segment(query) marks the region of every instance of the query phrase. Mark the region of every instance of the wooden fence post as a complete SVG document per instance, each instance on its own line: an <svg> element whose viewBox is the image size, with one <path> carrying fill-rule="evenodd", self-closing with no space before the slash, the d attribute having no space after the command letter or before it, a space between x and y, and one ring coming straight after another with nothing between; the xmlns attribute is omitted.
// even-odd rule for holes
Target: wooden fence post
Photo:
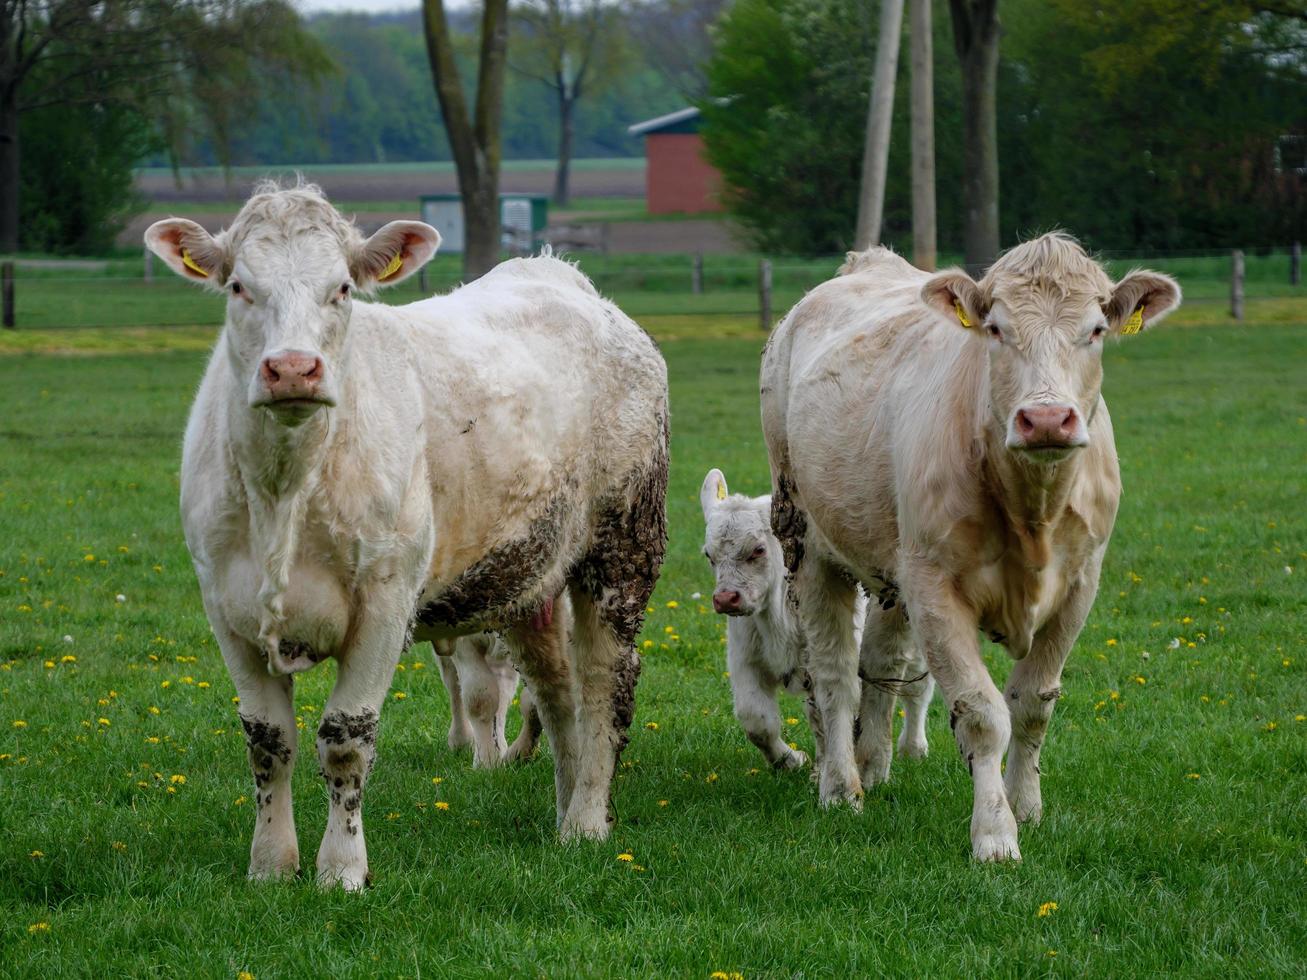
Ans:
<svg viewBox="0 0 1307 980"><path fill-rule="evenodd" d="M3 327L10 329L15 329L15 300L14 265L12 261L5 261L0 268L0 292L2 292L3 318Z"/></svg>
<svg viewBox="0 0 1307 980"><path fill-rule="evenodd" d="M153 281L153 268L154 254L148 247L144 251L143 276L144 283L149 284Z"/></svg>
<svg viewBox="0 0 1307 980"><path fill-rule="evenodd" d="M430 295L428 283L428 269L425 264L419 271L419 288L423 298Z"/></svg>
<svg viewBox="0 0 1307 980"><path fill-rule="evenodd" d="M760 324L762 331L767 332L771 330L772 288L772 264L767 258L760 261L759 274Z"/></svg>
<svg viewBox="0 0 1307 980"><path fill-rule="evenodd" d="M1296 286L1301 284L1301 265L1302 249L1301 242L1295 241L1292 246L1291 250L1290 265L1290 284Z"/></svg>
<svg viewBox="0 0 1307 980"><path fill-rule="evenodd" d="M1231 309L1231 316L1237 320L1242 321L1244 316L1244 286L1245 266L1243 250L1235 249L1232 254Z"/></svg>
<svg viewBox="0 0 1307 980"><path fill-rule="evenodd" d="M697 251L694 255L692 260L691 281L692 294L697 295L702 294L703 290L703 255L701 251Z"/></svg>

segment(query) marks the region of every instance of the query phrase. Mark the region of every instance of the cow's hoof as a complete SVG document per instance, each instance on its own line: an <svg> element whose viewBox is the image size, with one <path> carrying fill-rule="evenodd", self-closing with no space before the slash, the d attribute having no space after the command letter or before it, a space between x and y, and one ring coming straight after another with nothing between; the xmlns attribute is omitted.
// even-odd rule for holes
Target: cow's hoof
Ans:
<svg viewBox="0 0 1307 980"><path fill-rule="evenodd" d="M1021 862L1021 856L1015 835L983 835L972 839L973 859L981 863L1014 862Z"/></svg>
<svg viewBox="0 0 1307 980"><path fill-rule="evenodd" d="M537 744L523 745L520 739L510 745L504 756L504 762L508 764L515 764L528 762L535 756L537 749Z"/></svg>
<svg viewBox="0 0 1307 980"><path fill-rule="evenodd" d="M344 868L319 868L317 875L317 885L324 890L330 890L339 887L348 892L356 892L370 886L372 881L371 873L367 866Z"/></svg>
<svg viewBox="0 0 1307 980"><path fill-rule="evenodd" d="M1042 804L1040 800L1025 801L1018 799L1013 807L1015 819L1020 823L1028 823L1032 825L1038 825L1042 818Z"/></svg>
<svg viewBox="0 0 1307 980"><path fill-rule="evenodd" d="M819 784L819 800L822 807L826 809L847 805L856 812L861 812L863 792L861 784L857 775L853 773L843 777L824 771Z"/></svg>
<svg viewBox="0 0 1307 980"><path fill-rule="evenodd" d="M610 830L610 823L604 810L579 813L569 812L559 827L559 836L564 843L581 840L602 841L608 838Z"/></svg>
<svg viewBox="0 0 1307 980"><path fill-rule="evenodd" d="M290 880L298 877L300 869L297 861L289 865L274 867L250 867L247 874L247 880L254 882L270 882Z"/></svg>
<svg viewBox="0 0 1307 980"><path fill-rule="evenodd" d="M774 764L774 768L778 770L787 770L798 769L808 764L809 759L805 752L797 750L790 750L784 755L780 756Z"/></svg>
<svg viewBox="0 0 1307 980"><path fill-rule="evenodd" d="M928 754L928 743L923 739L919 741L914 739L900 739L898 745L898 755L903 758L920 759L926 758Z"/></svg>
<svg viewBox="0 0 1307 980"><path fill-rule="evenodd" d="M450 750L456 751L465 747L472 743L472 737L470 731L451 727L447 737L447 744Z"/></svg>

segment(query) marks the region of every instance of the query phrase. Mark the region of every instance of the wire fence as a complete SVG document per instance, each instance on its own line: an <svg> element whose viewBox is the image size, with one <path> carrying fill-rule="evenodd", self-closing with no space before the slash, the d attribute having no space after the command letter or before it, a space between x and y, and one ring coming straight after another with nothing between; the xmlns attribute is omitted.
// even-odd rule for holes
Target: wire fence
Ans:
<svg viewBox="0 0 1307 980"><path fill-rule="evenodd" d="M100 261L7 261L0 264L0 282L6 325L26 329L216 326L223 320L224 297L180 280L158 261L117 259ZM582 254L572 256L601 292L638 320L642 317L755 317L761 328L798 300L804 293L835 274L844 257L805 259L731 255L616 255ZM1210 250L1164 254L1107 253L1101 256L1114 277L1141 265L1176 275L1184 288L1187 303L1232 303L1236 267L1243 267L1239 286L1244 302L1302 296L1300 246L1280 246L1230 252ZM378 299L394 305L455 289L463 279L457 257L443 256L410 280L378 293Z"/></svg>

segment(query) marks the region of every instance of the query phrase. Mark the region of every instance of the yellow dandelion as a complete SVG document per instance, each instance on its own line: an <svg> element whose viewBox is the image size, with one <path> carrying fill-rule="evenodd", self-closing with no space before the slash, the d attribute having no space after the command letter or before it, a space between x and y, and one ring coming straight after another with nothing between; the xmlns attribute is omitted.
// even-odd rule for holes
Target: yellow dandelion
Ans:
<svg viewBox="0 0 1307 980"><path fill-rule="evenodd" d="M442 811L448 811L450 808L450 804L445 801L436 801L434 805L437 810Z"/></svg>
<svg viewBox="0 0 1307 980"><path fill-rule="evenodd" d="M1110 638L1106 641L1106 645L1110 647L1114 647L1118 645L1118 640L1114 638Z"/></svg>
<svg viewBox="0 0 1307 980"><path fill-rule="evenodd" d="M231 703L236 704L240 703L240 696L233 696L231 699Z"/></svg>
<svg viewBox="0 0 1307 980"><path fill-rule="evenodd" d="M387 813L384 818L388 821L392 821L400 818L400 814L392 811Z"/></svg>
<svg viewBox="0 0 1307 980"><path fill-rule="evenodd" d="M669 635L675 633L675 628L671 625L664 627L664 633Z"/></svg>
<svg viewBox="0 0 1307 980"><path fill-rule="evenodd" d="M54 668L56 665L55 661L51 660L45 660L44 663L45 668L50 669Z"/></svg>
<svg viewBox="0 0 1307 980"><path fill-rule="evenodd" d="M187 777L182 774L174 774L170 776L169 782L173 785L184 785L187 781Z"/></svg>
<svg viewBox="0 0 1307 980"><path fill-rule="evenodd" d="M1277 726L1276 722L1270 720L1265 726L1264 730L1268 732L1272 732L1276 730Z"/></svg>
<svg viewBox="0 0 1307 980"><path fill-rule="evenodd" d="M211 686L210 682L204 681L200 681L196 686L200 689L207 689Z"/></svg>
<svg viewBox="0 0 1307 980"><path fill-rule="evenodd" d="M127 850L127 846L124 842L120 841L113 841L111 847L116 851L120 852L124 852Z"/></svg>
<svg viewBox="0 0 1307 980"><path fill-rule="evenodd" d="M254 975L247 971L239 971L236 980L255 980Z"/></svg>
<svg viewBox="0 0 1307 980"><path fill-rule="evenodd" d="M60 658L60 662L65 664L77 662L77 657L73 655L65 655Z"/></svg>
<svg viewBox="0 0 1307 980"><path fill-rule="evenodd" d="M1038 913L1037 912L1038 917L1046 917L1057 911L1059 906L1057 902L1045 902L1039 906Z"/></svg>
<svg viewBox="0 0 1307 980"><path fill-rule="evenodd" d="M83 560L88 563L92 563L96 561L96 556L89 553L85 555Z"/></svg>
<svg viewBox="0 0 1307 980"><path fill-rule="evenodd" d="M28 727L28 724L25 720L19 719L12 722L12 727L16 729L24 729Z"/></svg>
<svg viewBox="0 0 1307 980"><path fill-rule="evenodd" d="M109 727L111 723L109 719L100 716L97 720L98 724L103 727Z"/></svg>
<svg viewBox="0 0 1307 980"><path fill-rule="evenodd" d="M616 857L617 860L623 862L633 862L634 858L633 854L626 852L621 852Z"/></svg>
<svg viewBox="0 0 1307 980"><path fill-rule="evenodd" d="M26 929L31 936L39 933L48 933L50 930L50 923L43 921L31 924Z"/></svg>
<svg viewBox="0 0 1307 980"><path fill-rule="evenodd" d="M171 680L165 680L161 682L161 688L166 689L171 687Z"/></svg>
<svg viewBox="0 0 1307 980"><path fill-rule="evenodd" d="M719 778L717 772L710 772L706 778L706 782L711 783L715 783Z"/></svg>
<svg viewBox="0 0 1307 980"><path fill-rule="evenodd" d="M233 802L233 806L242 806L248 802L248 798L244 795L240 795Z"/></svg>
<svg viewBox="0 0 1307 980"><path fill-rule="evenodd" d="M660 807L665 807L669 805L669 800L665 799L661 799L656 803Z"/></svg>
<svg viewBox="0 0 1307 980"><path fill-rule="evenodd" d="M435 785L439 785L444 782L444 778L439 776L435 776L437 777L432 777L432 783Z"/></svg>
<svg viewBox="0 0 1307 980"><path fill-rule="evenodd" d="M653 640L646 639L642 643L642 649L651 649L655 645Z"/></svg>
<svg viewBox="0 0 1307 980"><path fill-rule="evenodd" d="M1294 717L1296 722L1300 722L1307 721L1307 715L1302 714L1298 714Z"/></svg>
<svg viewBox="0 0 1307 980"><path fill-rule="evenodd" d="M157 706L150 706L148 709L149 713L156 716L160 715L161 711Z"/></svg>
<svg viewBox="0 0 1307 980"><path fill-rule="evenodd" d="M39 850L34 850L30 852L29 857L33 859L40 859L45 857L45 853Z"/></svg>
<svg viewBox="0 0 1307 980"><path fill-rule="evenodd" d="M149 736L144 740L149 744L160 744L160 738L156 736Z"/></svg>
<svg viewBox="0 0 1307 980"><path fill-rule="evenodd" d="M1198 773L1191 773L1186 774L1186 778L1190 780L1197 780L1201 779L1201 775Z"/></svg>
<svg viewBox="0 0 1307 980"><path fill-rule="evenodd" d="M648 730L655 732L659 730L659 726L657 722L651 721L646 723L644 727Z"/></svg>
<svg viewBox="0 0 1307 980"><path fill-rule="evenodd" d="M407 695L404 691L398 691L394 693L393 698L396 700L402 700L406 699Z"/></svg>

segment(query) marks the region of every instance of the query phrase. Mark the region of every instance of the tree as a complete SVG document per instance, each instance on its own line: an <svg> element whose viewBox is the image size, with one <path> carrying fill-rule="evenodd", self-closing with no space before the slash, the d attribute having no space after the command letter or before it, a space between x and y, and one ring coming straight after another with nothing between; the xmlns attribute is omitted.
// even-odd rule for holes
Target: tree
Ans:
<svg viewBox="0 0 1307 980"><path fill-rule="evenodd" d="M546 84L556 99L559 124L557 163L553 200L557 205L568 205L570 198L569 175L573 151L576 105L590 89L598 89L610 83L622 66L624 48L617 9L603 0L527 0L516 11L523 24L525 36L513 66L516 70Z"/></svg>
<svg viewBox="0 0 1307 980"><path fill-rule="evenodd" d="M483 0L478 73L473 116L469 115L443 0L423 0L424 26L432 75L455 162L463 208L465 245L463 256L464 275L469 279L477 278L498 264L501 245L499 189L501 154L501 123L508 29L508 0Z"/></svg>
<svg viewBox="0 0 1307 980"><path fill-rule="evenodd" d="M997 91L999 39L998 0L950 0L955 46L962 73L963 105L963 144L965 148L965 205L964 248L967 268L974 276L979 274L997 258L999 247L999 171L997 117Z"/></svg>
<svg viewBox="0 0 1307 980"><path fill-rule="evenodd" d="M920 269L932 271L936 268L936 232L933 47L931 5L930 0L910 0L911 94L911 138L913 263Z"/></svg>
<svg viewBox="0 0 1307 980"><path fill-rule="evenodd" d="M283 0L0 0L0 252L13 252L19 245L21 166L21 118L27 113L54 107L127 107L145 116L163 119L163 137L173 144L182 138L182 128L167 122L197 116L222 130L227 113L237 109L223 98L255 74L253 66L275 64L312 74L326 63L319 50L301 32L298 14ZM186 100L189 112L178 108Z"/></svg>
<svg viewBox="0 0 1307 980"><path fill-rule="evenodd" d="M865 250L880 241L886 177L890 145L891 124L902 22L903 0L881 0L881 14L873 80L869 102L855 244L856 249Z"/></svg>
<svg viewBox="0 0 1307 980"><path fill-rule="evenodd" d="M711 30L728 5L729 0L644 0L633 6L628 16L629 29L650 64L687 100L698 100L708 89L707 65L713 52Z"/></svg>

